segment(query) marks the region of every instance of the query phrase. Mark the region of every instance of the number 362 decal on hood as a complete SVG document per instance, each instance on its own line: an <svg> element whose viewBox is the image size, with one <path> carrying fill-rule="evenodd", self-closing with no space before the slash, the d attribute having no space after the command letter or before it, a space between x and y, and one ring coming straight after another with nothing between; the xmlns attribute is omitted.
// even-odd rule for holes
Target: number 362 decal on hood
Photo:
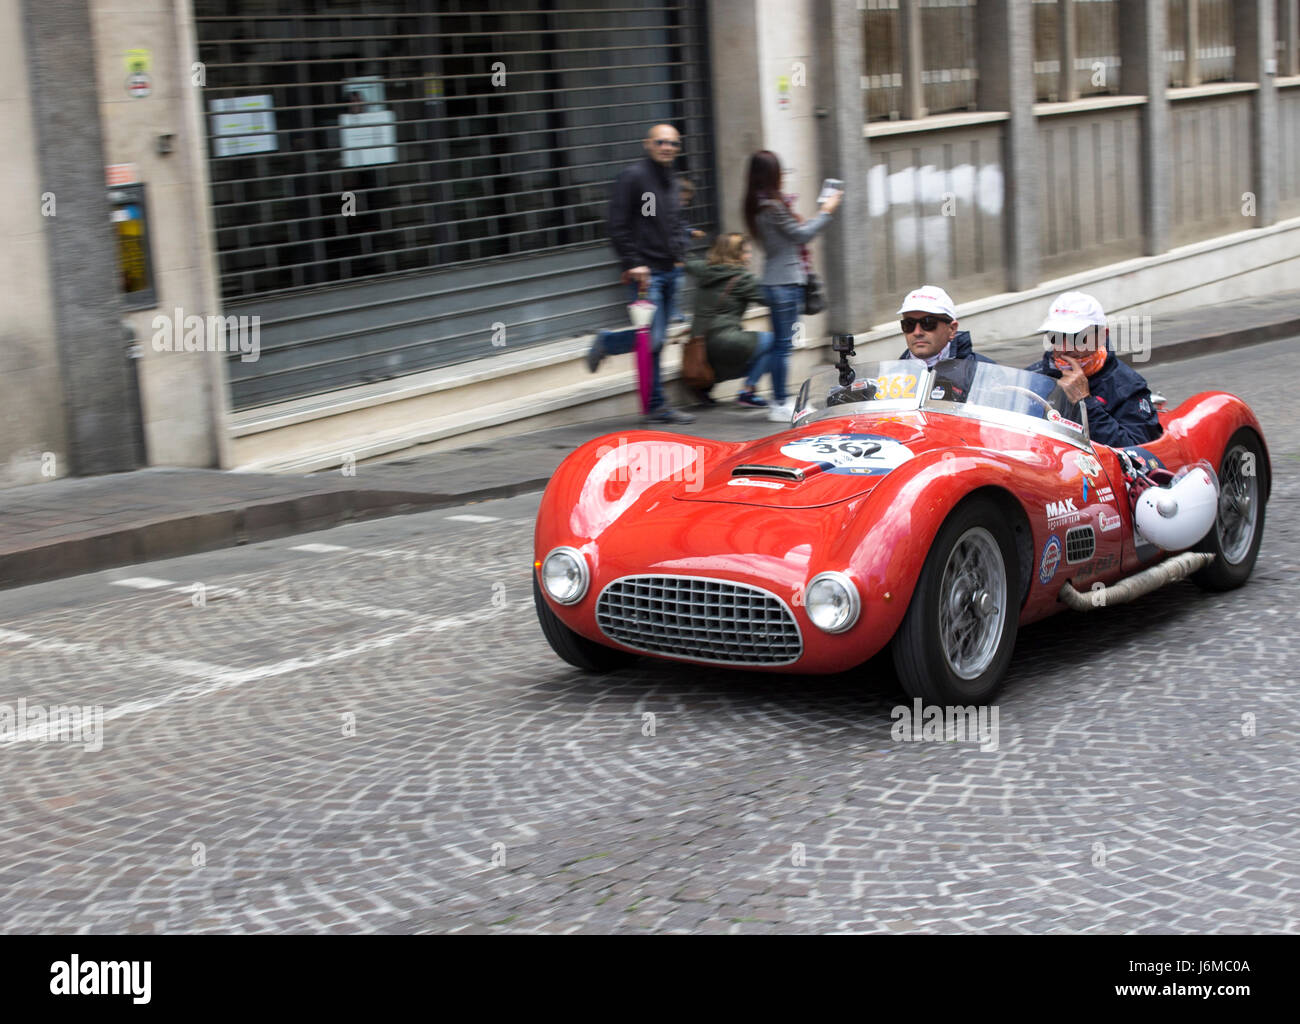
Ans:
<svg viewBox="0 0 1300 1024"><path fill-rule="evenodd" d="M888 473L913 457L913 453L904 445L895 439L887 436L858 433L818 435L803 437L782 446L781 453L791 459L820 465L828 472L849 475L882 475Z"/></svg>

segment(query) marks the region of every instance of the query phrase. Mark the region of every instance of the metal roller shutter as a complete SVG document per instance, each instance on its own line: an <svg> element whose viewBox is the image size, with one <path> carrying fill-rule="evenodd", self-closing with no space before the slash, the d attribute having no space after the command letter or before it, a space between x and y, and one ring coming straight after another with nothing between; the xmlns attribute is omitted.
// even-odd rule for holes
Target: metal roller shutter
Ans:
<svg viewBox="0 0 1300 1024"><path fill-rule="evenodd" d="M233 408L241 409L476 358L625 322L624 297L604 228L609 185L621 166L641 155L640 140L651 123L668 120L682 131L684 148L676 167L698 186L687 222L704 226L716 223L704 1L631 3L627 0L195 0L223 312L261 317L261 357L255 362L229 361Z"/></svg>

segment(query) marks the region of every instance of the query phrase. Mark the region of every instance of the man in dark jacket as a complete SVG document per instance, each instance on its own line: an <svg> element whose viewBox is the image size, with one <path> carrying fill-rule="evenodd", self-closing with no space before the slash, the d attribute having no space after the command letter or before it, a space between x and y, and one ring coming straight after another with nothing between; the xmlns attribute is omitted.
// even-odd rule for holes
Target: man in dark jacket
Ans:
<svg viewBox="0 0 1300 1024"><path fill-rule="evenodd" d="M661 386L660 359L676 288L675 266L685 258L686 242L680 221L678 188L671 168L681 147L678 131L669 124L654 124L643 143L647 156L622 170L613 184L608 217L609 238L622 264L624 279L629 282L631 300L635 300L643 284L648 290L647 299L657 307L651 327L653 377L648 415L652 421L672 423L690 423L694 417L668 406ZM631 351L635 344L635 331L600 332L586 358L593 373L606 354Z"/></svg>
<svg viewBox="0 0 1300 1024"><path fill-rule="evenodd" d="M974 352L969 332L959 330L954 303L946 291L936 286L923 285L905 298L898 312L902 318L900 323L908 348L899 358L922 360L930 369L943 360L967 360L970 364L959 367L947 365L937 375L935 386L942 389L944 400L965 401L969 394L975 362L993 362L988 358Z"/></svg>
<svg viewBox="0 0 1300 1024"><path fill-rule="evenodd" d="M1071 401L1084 403L1087 414L1090 438L1094 442L1117 448L1144 444L1159 437L1162 431L1147 383L1143 377L1107 350L1109 336L1104 310L1095 298L1082 292L1066 292L1056 299L1047 318L1039 329L1049 350L1042 359L1026 368L1031 371L1059 379L1059 386Z"/></svg>
<svg viewBox="0 0 1300 1024"><path fill-rule="evenodd" d="M908 349L900 355L900 359L918 358L931 368L940 360L972 358L979 361L992 362L988 358L974 353L969 332L959 331L954 303L944 289L929 285L924 285L908 294L897 313L902 317L901 326Z"/></svg>

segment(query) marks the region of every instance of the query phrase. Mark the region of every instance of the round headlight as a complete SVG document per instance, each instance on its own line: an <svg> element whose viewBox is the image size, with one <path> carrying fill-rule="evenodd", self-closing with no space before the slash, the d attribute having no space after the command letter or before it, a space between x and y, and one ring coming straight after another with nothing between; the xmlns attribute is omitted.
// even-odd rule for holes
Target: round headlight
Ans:
<svg viewBox="0 0 1300 1024"><path fill-rule="evenodd" d="M815 626L828 633L837 633L845 631L854 625L860 613L860 598L856 587L850 578L840 572L827 572L814 577L805 590L804 601L809 617Z"/></svg>
<svg viewBox="0 0 1300 1024"><path fill-rule="evenodd" d="M541 582L548 595L558 603L568 605L576 603L585 595L590 580L585 559L578 550L568 547L553 549L546 557L541 568Z"/></svg>

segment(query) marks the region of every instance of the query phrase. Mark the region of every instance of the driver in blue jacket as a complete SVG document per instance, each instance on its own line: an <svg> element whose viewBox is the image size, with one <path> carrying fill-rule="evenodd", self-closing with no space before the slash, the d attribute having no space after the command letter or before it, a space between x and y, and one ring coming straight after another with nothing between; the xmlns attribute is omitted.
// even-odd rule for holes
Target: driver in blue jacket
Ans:
<svg viewBox="0 0 1300 1024"><path fill-rule="evenodd" d="M1086 408L1090 438L1094 442L1118 448L1144 444L1159 437L1162 431L1147 383L1143 377L1108 351L1109 334L1103 309L1096 298L1081 292L1067 292L1057 297L1039 331L1044 333L1045 348L1051 346L1042 359L1025 369L1057 379L1060 387L1070 401L1083 403Z"/></svg>

